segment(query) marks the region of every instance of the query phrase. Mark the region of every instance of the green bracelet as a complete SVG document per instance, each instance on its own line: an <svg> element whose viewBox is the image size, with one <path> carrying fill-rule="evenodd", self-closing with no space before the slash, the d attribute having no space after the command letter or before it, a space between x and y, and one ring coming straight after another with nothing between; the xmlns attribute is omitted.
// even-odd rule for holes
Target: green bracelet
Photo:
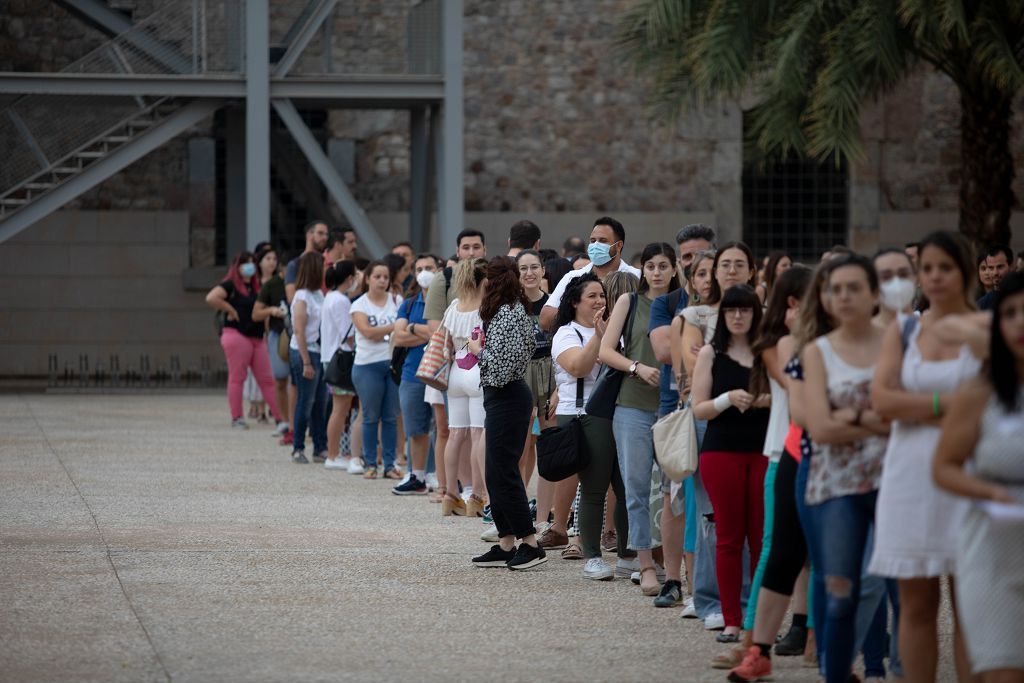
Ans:
<svg viewBox="0 0 1024 683"><path fill-rule="evenodd" d="M940 395L939 392L933 392L933 413L935 417L940 417L941 415Z"/></svg>

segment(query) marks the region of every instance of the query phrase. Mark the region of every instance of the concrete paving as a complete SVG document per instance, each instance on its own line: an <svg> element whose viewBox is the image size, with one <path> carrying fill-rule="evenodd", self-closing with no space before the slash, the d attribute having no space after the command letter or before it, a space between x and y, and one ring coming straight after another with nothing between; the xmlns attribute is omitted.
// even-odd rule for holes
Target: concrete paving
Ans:
<svg viewBox="0 0 1024 683"><path fill-rule="evenodd" d="M265 426L242 432L229 430L223 394L144 396L0 395L0 681L253 681L306 680L725 681L725 675L706 664L722 648L697 620L680 620L678 609L656 610L629 581L587 582L580 577L582 563L553 558L535 571L477 570L467 560L484 549L480 521L445 517L424 498L392 496L389 481L368 481L316 465L294 466ZM793 658L776 658L776 680L813 681L816 675Z"/></svg>

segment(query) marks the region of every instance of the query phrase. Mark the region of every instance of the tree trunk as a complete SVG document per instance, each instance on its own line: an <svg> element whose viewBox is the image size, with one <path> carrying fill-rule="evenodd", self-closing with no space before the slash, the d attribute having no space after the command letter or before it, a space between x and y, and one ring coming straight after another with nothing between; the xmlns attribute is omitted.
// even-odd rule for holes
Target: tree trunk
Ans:
<svg viewBox="0 0 1024 683"><path fill-rule="evenodd" d="M960 184L959 226L961 231L981 249L994 244L1010 244L1009 218L1015 201L1013 190L1014 166L1009 146L1011 107L1011 100L1002 93L980 85L970 94L961 87L961 152L962 164Z"/></svg>

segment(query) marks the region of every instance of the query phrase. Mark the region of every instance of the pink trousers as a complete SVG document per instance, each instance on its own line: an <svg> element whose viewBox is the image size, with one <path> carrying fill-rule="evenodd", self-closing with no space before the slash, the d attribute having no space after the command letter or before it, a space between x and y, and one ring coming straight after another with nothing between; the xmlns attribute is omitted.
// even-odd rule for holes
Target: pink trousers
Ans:
<svg viewBox="0 0 1024 683"><path fill-rule="evenodd" d="M219 340L226 356L228 367L227 395L232 419L243 418L243 388L247 375L247 370L251 367L253 375L272 414L278 423L282 420L276 400L275 387L266 343L264 339L248 337L233 328L225 327Z"/></svg>

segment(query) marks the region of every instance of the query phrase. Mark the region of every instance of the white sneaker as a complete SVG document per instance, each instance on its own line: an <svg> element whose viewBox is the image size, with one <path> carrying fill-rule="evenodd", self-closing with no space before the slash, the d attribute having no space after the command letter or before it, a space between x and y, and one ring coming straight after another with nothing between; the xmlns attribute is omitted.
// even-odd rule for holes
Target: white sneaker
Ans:
<svg viewBox="0 0 1024 683"><path fill-rule="evenodd" d="M697 615L692 596L684 598L683 609L680 618L693 619L697 618Z"/></svg>
<svg viewBox="0 0 1024 683"><path fill-rule="evenodd" d="M605 581L614 579L615 573L609 565L600 557L588 559L583 570L583 577L588 579Z"/></svg>
<svg viewBox="0 0 1024 683"><path fill-rule="evenodd" d="M350 463L344 458L340 456L333 460L328 458L324 462L324 467L327 469L331 469L348 470Z"/></svg>
<svg viewBox="0 0 1024 683"><path fill-rule="evenodd" d="M492 543L497 543L499 539L498 531L496 525L491 524L480 536L481 540Z"/></svg>
<svg viewBox="0 0 1024 683"><path fill-rule="evenodd" d="M359 458L353 456L348 464L347 470L348 474L359 475L364 474L365 470Z"/></svg>
<svg viewBox="0 0 1024 683"><path fill-rule="evenodd" d="M431 472L426 474L425 482L428 488L428 491L432 492L439 487L439 483L435 472Z"/></svg>
<svg viewBox="0 0 1024 683"><path fill-rule="evenodd" d="M473 493L473 486L464 486L461 496L464 502L468 503L470 498Z"/></svg>
<svg viewBox="0 0 1024 683"><path fill-rule="evenodd" d="M635 583L639 583L639 576L640 562L638 558L635 558L630 560L619 558L616 563L615 572L617 576L624 578L631 578L634 573L638 574Z"/></svg>
<svg viewBox="0 0 1024 683"><path fill-rule="evenodd" d="M288 422L282 422L277 423L276 427L272 433L272 435L277 436L282 436L290 430L290 426Z"/></svg>
<svg viewBox="0 0 1024 683"><path fill-rule="evenodd" d="M720 613L714 613L704 619L704 625L706 630L723 630L725 626L724 616Z"/></svg>

